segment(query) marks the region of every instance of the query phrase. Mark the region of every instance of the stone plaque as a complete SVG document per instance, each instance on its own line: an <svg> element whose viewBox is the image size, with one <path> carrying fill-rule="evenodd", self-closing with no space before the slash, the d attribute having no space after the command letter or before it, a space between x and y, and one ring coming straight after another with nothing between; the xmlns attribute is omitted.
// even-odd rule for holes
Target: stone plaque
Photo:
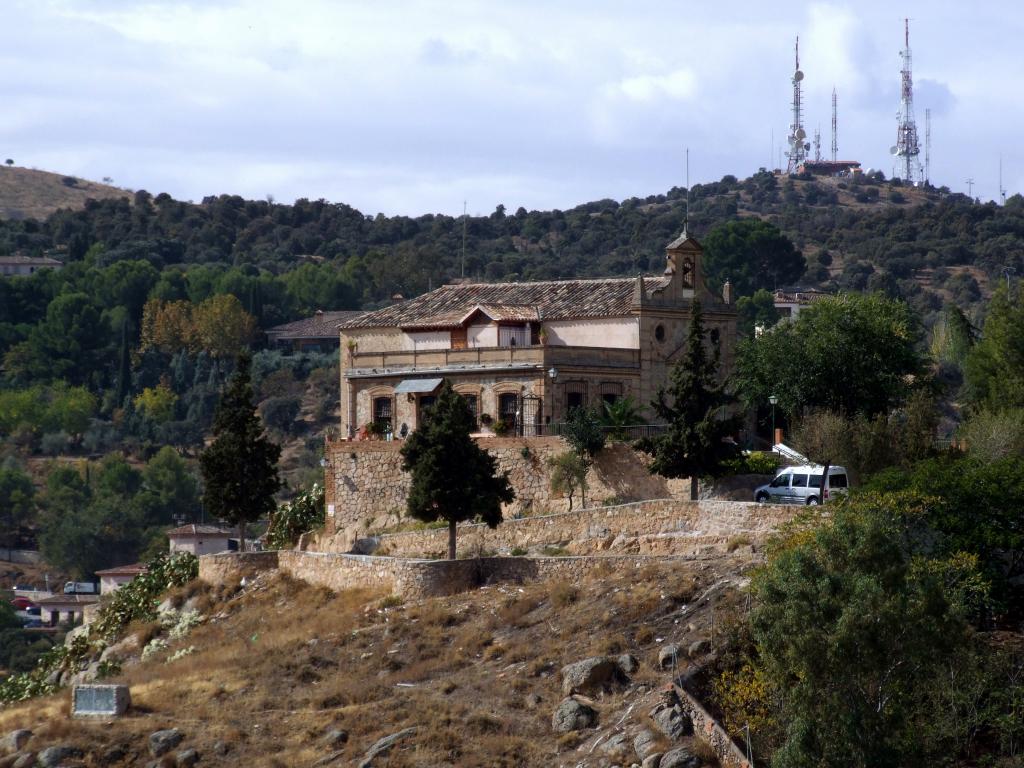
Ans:
<svg viewBox="0 0 1024 768"><path fill-rule="evenodd" d="M72 716L77 717L117 717L123 715L130 704L130 694L127 685L97 684L81 684L73 686L72 692Z"/></svg>

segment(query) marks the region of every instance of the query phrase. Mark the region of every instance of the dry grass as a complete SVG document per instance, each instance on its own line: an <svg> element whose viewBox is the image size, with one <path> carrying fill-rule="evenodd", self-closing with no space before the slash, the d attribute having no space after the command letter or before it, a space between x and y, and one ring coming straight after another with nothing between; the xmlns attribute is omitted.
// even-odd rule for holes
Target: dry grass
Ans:
<svg viewBox="0 0 1024 768"><path fill-rule="evenodd" d="M145 737L158 728L178 726L203 756L203 766L311 765L326 754L319 737L329 728L343 728L351 735L337 764L355 763L374 740L415 724L421 731L389 756L388 766L519 766L578 763L574 756L560 757L588 738L588 733L559 737L551 732L550 715L561 696L557 672L562 666L594 654L632 653L642 661L633 681L655 688L666 680L654 666L657 636L687 643L686 622L677 622L682 599L720 578L697 564L589 579L577 585L542 584L490 586L469 594L400 604L381 593L358 591L334 594L283 578L256 584L235 595L233 586L208 596L184 590L173 599L212 600L213 615L228 614L197 627L180 645L195 645L197 652L168 665L159 659L127 667L118 680L132 686L133 715L104 727L67 719L68 693L0 712L0 732L28 726L51 744L56 738L85 748L93 765L111 745L121 745L127 754L118 765L145 764ZM609 716L626 702L626 691L604 695L597 707ZM213 750L216 741L226 746L226 755Z"/></svg>
<svg viewBox="0 0 1024 768"><path fill-rule="evenodd" d="M0 218L11 219L34 218L42 220L60 208L82 209L87 198L100 199L116 197L132 198L131 192L110 186L76 178L73 186L64 183L65 175L26 168L0 166Z"/></svg>

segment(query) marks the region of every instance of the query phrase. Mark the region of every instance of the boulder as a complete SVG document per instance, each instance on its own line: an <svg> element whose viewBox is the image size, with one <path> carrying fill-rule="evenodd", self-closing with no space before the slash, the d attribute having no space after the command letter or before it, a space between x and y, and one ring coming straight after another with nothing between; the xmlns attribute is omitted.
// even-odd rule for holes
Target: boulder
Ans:
<svg viewBox="0 0 1024 768"><path fill-rule="evenodd" d="M659 666L663 669L668 669L676 666L683 650L678 644L670 643L663 646L659 651L658 658Z"/></svg>
<svg viewBox="0 0 1024 768"><path fill-rule="evenodd" d="M638 759L642 761L651 755L658 751L658 736L652 731L645 728L637 733L633 740L633 747Z"/></svg>
<svg viewBox="0 0 1024 768"><path fill-rule="evenodd" d="M11 768L33 768L36 764L36 755L31 752L25 752L18 755L16 760L12 764Z"/></svg>
<svg viewBox="0 0 1024 768"><path fill-rule="evenodd" d="M703 762L700 758L695 756L687 749L683 747L680 747L665 753L662 757L659 764L659 768L699 768Z"/></svg>
<svg viewBox="0 0 1024 768"><path fill-rule="evenodd" d="M693 733L693 724L691 718L684 712L680 706L676 705L671 707L660 706L652 714L652 720L661 732L672 741L677 741L684 737Z"/></svg>
<svg viewBox="0 0 1024 768"><path fill-rule="evenodd" d="M132 657L141 655L141 643L138 635L133 633L118 642L111 645L104 649L100 656L100 661L116 661L120 662Z"/></svg>
<svg viewBox="0 0 1024 768"><path fill-rule="evenodd" d="M175 757L176 768L191 768L199 762L200 756L196 749L190 748L178 752Z"/></svg>
<svg viewBox="0 0 1024 768"><path fill-rule="evenodd" d="M705 638L692 642L688 649L688 656L693 659L704 655L711 651L711 644L709 640Z"/></svg>
<svg viewBox="0 0 1024 768"><path fill-rule="evenodd" d="M183 734L176 728L159 730L151 734L149 738L149 748L150 754L154 757L159 757L176 747L180 744L183 739Z"/></svg>
<svg viewBox="0 0 1024 768"><path fill-rule="evenodd" d="M621 672L626 675L634 674L639 668L639 662L632 654L622 654L617 659L617 664Z"/></svg>
<svg viewBox="0 0 1024 768"><path fill-rule="evenodd" d="M597 712L587 704L573 697L568 697L561 702L553 713L552 722L553 731L564 733L580 730L591 727L597 723Z"/></svg>
<svg viewBox="0 0 1024 768"><path fill-rule="evenodd" d="M46 748L42 750L37 754L36 758L38 765L42 768L55 768L61 764L66 758L75 758L84 756L82 750L69 745L59 745Z"/></svg>
<svg viewBox="0 0 1024 768"><path fill-rule="evenodd" d="M417 727L411 727L382 738L373 744L367 751L362 761L358 764L358 768L370 768L375 758L388 752L397 743L417 733Z"/></svg>
<svg viewBox="0 0 1024 768"><path fill-rule="evenodd" d="M662 752L655 752L644 759L641 764L641 768L660 768L660 763L662 756Z"/></svg>
<svg viewBox="0 0 1024 768"><path fill-rule="evenodd" d="M320 742L330 748L337 749L347 742L349 738L348 732L340 729L331 729L325 733Z"/></svg>
<svg viewBox="0 0 1024 768"><path fill-rule="evenodd" d="M128 753L127 749L121 745L115 745L108 748L102 753L101 760L101 765L111 765L116 764L124 759Z"/></svg>
<svg viewBox="0 0 1024 768"><path fill-rule="evenodd" d="M535 693L531 693L526 695L524 702L527 709L535 709L539 707L542 702L541 696Z"/></svg>
<svg viewBox="0 0 1024 768"><path fill-rule="evenodd" d="M24 747L32 736L32 731L27 729L18 729L7 733L0 741L0 753L9 754L20 752Z"/></svg>
<svg viewBox="0 0 1024 768"><path fill-rule="evenodd" d="M600 750L612 759L621 758L627 758L629 750L629 741L626 733L619 733L610 737L600 745Z"/></svg>
<svg viewBox="0 0 1024 768"><path fill-rule="evenodd" d="M26 753L17 752L0 757L0 768L12 768L15 763Z"/></svg>
<svg viewBox="0 0 1024 768"><path fill-rule="evenodd" d="M590 693L608 689L615 683L624 682L625 678L615 658L605 657L592 657L563 667L561 671L563 694L569 695L575 692Z"/></svg>

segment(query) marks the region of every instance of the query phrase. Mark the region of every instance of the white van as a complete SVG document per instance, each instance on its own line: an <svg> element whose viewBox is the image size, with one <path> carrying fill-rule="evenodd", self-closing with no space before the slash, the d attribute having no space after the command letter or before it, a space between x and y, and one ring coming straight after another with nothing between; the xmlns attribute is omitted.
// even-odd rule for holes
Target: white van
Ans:
<svg viewBox="0 0 1024 768"><path fill-rule="evenodd" d="M783 503L817 505L822 502L821 483L824 467L820 465L801 465L780 469L772 482L754 489L754 500L761 503ZM846 493L849 485L847 469L840 466L830 466L828 483L824 493L824 500L828 500L833 493Z"/></svg>

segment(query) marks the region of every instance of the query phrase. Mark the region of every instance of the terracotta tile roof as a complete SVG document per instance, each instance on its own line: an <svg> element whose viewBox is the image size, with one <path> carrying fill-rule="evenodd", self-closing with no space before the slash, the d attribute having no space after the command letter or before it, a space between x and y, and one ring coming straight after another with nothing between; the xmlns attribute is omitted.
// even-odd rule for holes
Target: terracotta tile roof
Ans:
<svg viewBox="0 0 1024 768"><path fill-rule="evenodd" d="M30 256L17 254L15 255L0 256L0 265L32 266L47 267L63 267L63 262L49 257Z"/></svg>
<svg viewBox="0 0 1024 768"><path fill-rule="evenodd" d="M361 311L318 311L315 315L270 328L267 332L272 338L284 339L305 338L338 338L338 325L343 322L351 320L363 314Z"/></svg>
<svg viewBox="0 0 1024 768"><path fill-rule="evenodd" d="M408 328L454 327L477 306L506 316L498 319L522 319L557 320L625 316L629 314L637 277L623 278L507 283L488 283L447 285L413 299L367 313L342 323L341 328L398 327ZM649 292L666 287L670 277L643 277L645 290Z"/></svg>
<svg viewBox="0 0 1024 768"><path fill-rule="evenodd" d="M99 601L99 594L69 594L65 595L61 594L57 594L36 601L37 605L44 607L55 605L92 604Z"/></svg>
<svg viewBox="0 0 1024 768"><path fill-rule="evenodd" d="M234 533L232 531L218 526L198 524L189 524L173 529L166 534L170 537L177 537L181 538L205 536L226 536L230 537Z"/></svg>
<svg viewBox="0 0 1024 768"><path fill-rule="evenodd" d="M813 289L806 290L798 289L779 289L773 292L773 299L775 303L789 303L808 304L825 299L833 297L833 294Z"/></svg>

